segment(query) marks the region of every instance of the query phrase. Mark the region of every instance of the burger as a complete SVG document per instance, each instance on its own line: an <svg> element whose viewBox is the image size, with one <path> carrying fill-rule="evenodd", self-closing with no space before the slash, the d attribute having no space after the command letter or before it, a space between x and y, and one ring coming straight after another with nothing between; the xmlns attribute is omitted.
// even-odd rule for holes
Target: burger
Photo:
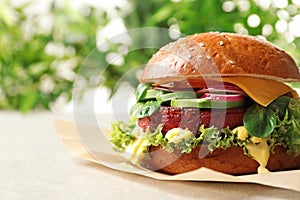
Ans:
<svg viewBox="0 0 300 200"><path fill-rule="evenodd" d="M139 79L140 83L135 91L136 101L130 111L130 120L126 122L119 121L111 124L110 141L113 145L114 149L134 164L144 168L168 174L179 174L195 170L203 167L228 174L237 175L259 173L266 173L270 171L290 170L300 168L300 99L290 83L300 81L299 69L293 59L284 51L259 37L230 33L211 32L207 33L196 34L181 38L164 46L153 55L146 65Z"/></svg>

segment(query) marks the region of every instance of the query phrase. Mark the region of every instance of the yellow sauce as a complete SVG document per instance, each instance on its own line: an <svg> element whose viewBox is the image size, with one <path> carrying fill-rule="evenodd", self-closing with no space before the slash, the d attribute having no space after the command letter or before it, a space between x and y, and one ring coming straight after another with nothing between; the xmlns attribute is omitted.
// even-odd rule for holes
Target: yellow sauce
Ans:
<svg viewBox="0 0 300 200"><path fill-rule="evenodd" d="M250 141L254 143L247 143L245 146L248 151L248 153L252 158L258 162L260 166L257 168L258 173L265 173L269 172L267 168L266 170L266 166L268 162L270 154L269 148L265 139L260 138L252 136L251 135ZM244 126L238 126L240 127L236 127L233 131L233 133L237 134L238 139L243 140L247 139L249 137L249 133Z"/></svg>
<svg viewBox="0 0 300 200"><path fill-rule="evenodd" d="M258 137L253 136L249 139L254 143L258 143L262 141L262 138L258 138Z"/></svg>
<svg viewBox="0 0 300 200"><path fill-rule="evenodd" d="M245 145L246 149L247 149L250 156L260 164L260 165L257 170L258 170L258 173L267 173L268 171L268 169L266 169L266 166L268 162L270 155L270 153L269 148L267 144L266 139L261 139L261 141L257 144L249 143Z"/></svg>
<svg viewBox="0 0 300 200"><path fill-rule="evenodd" d="M248 138L249 134L249 133L244 126L238 126L240 127L236 127L233 131L233 133L237 134L238 139L242 140L246 140Z"/></svg>
<svg viewBox="0 0 300 200"><path fill-rule="evenodd" d="M129 160L134 164L138 165L142 159L146 156L148 140L144 139L141 137L130 143L126 149L126 152L122 154L122 156ZM186 129L177 128L173 128L167 132L165 136L170 144L172 141L172 143L176 144L180 143L183 139L187 140L193 137L193 133L190 131Z"/></svg>
<svg viewBox="0 0 300 200"><path fill-rule="evenodd" d="M130 143L126 149L126 152L122 154L125 158L129 160L134 164L138 165L143 158L145 157L147 149L147 145L148 141L142 138L139 138Z"/></svg>
<svg viewBox="0 0 300 200"><path fill-rule="evenodd" d="M253 136L249 139L254 143L247 143L245 146L248 151L248 153L252 158L258 162L260 166L257 168L258 173L265 173L270 172L266 168L270 155L269 148L265 139L254 137ZM138 138L128 145L125 153L122 155L129 160L134 164L138 165L143 158L145 157L147 149L147 145L148 141L142 138ZM167 132L165 136L169 143L177 144L183 140L187 140L193 137L193 133L186 129L177 128L173 128ZM234 129L233 132L237 135L239 140L246 140L249 136L248 132L243 125Z"/></svg>
<svg viewBox="0 0 300 200"><path fill-rule="evenodd" d="M181 142L181 141L185 139L186 140L191 139L189 138L193 137L193 133L190 131L186 129L176 128L174 128L170 130L166 133L165 137L167 138L167 139L170 144L171 142L175 144L177 144Z"/></svg>

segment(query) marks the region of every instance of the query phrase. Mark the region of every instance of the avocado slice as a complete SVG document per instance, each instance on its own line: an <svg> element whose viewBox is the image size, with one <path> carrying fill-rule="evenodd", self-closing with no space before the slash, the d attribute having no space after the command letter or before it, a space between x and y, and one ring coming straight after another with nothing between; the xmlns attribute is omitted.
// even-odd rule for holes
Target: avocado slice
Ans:
<svg viewBox="0 0 300 200"><path fill-rule="evenodd" d="M149 100L154 99L154 100L161 95L165 94L166 92L164 91L152 89L148 89L150 90L146 90L142 96L140 97L139 101Z"/></svg>
<svg viewBox="0 0 300 200"><path fill-rule="evenodd" d="M199 98L201 99L172 99L171 102L171 106L174 107L185 108L183 107L196 108L207 108L224 109L240 107L244 106L245 102L243 101L223 101L207 99L203 99Z"/></svg>
<svg viewBox="0 0 300 200"><path fill-rule="evenodd" d="M156 98L157 100L157 102L161 103L169 101L173 99L187 99L196 98L196 93L192 91L184 91L180 92L177 92L169 93L161 95Z"/></svg>

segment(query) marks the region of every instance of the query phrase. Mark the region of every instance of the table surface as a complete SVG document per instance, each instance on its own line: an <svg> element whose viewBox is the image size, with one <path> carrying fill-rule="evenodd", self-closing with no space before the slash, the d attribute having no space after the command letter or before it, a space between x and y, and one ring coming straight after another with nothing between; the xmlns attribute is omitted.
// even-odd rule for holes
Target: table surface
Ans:
<svg viewBox="0 0 300 200"><path fill-rule="evenodd" d="M0 143L0 200L25 199L94 199L172 199L281 199L300 199L300 193L293 191L253 184L248 184L204 182L196 182L160 181L137 175L117 171L73 157L68 153L59 137L56 133L53 121L57 116L51 113L44 112L32 113L24 115L14 112L1 112L0 113L0 120L1 124L0 129L1 138Z"/></svg>

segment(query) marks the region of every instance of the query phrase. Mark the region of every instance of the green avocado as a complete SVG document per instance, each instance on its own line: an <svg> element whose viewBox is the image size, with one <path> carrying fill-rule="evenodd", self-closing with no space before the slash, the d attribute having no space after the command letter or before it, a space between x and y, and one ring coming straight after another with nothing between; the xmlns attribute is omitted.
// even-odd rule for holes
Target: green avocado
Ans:
<svg viewBox="0 0 300 200"><path fill-rule="evenodd" d="M177 92L169 93L161 95L156 98L157 100L157 102L161 103L169 101L173 99L187 99L196 98L196 96L195 92L189 91L183 91L181 92Z"/></svg>
<svg viewBox="0 0 300 200"><path fill-rule="evenodd" d="M224 101L205 99L175 99L171 100L171 106L173 107L177 107L181 108L185 107L196 108L207 108L224 109L240 107L244 106L245 102L243 101Z"/></svg>
<svg viewBox="0 0 300 200"><path fill-rule="evenodd" d="M154 99L154 100L161 95L165 94L166 92L164 91L152 89L148 89L150 90L146 90L142 96L140 97L139 101L142 101Z"/></svg>

